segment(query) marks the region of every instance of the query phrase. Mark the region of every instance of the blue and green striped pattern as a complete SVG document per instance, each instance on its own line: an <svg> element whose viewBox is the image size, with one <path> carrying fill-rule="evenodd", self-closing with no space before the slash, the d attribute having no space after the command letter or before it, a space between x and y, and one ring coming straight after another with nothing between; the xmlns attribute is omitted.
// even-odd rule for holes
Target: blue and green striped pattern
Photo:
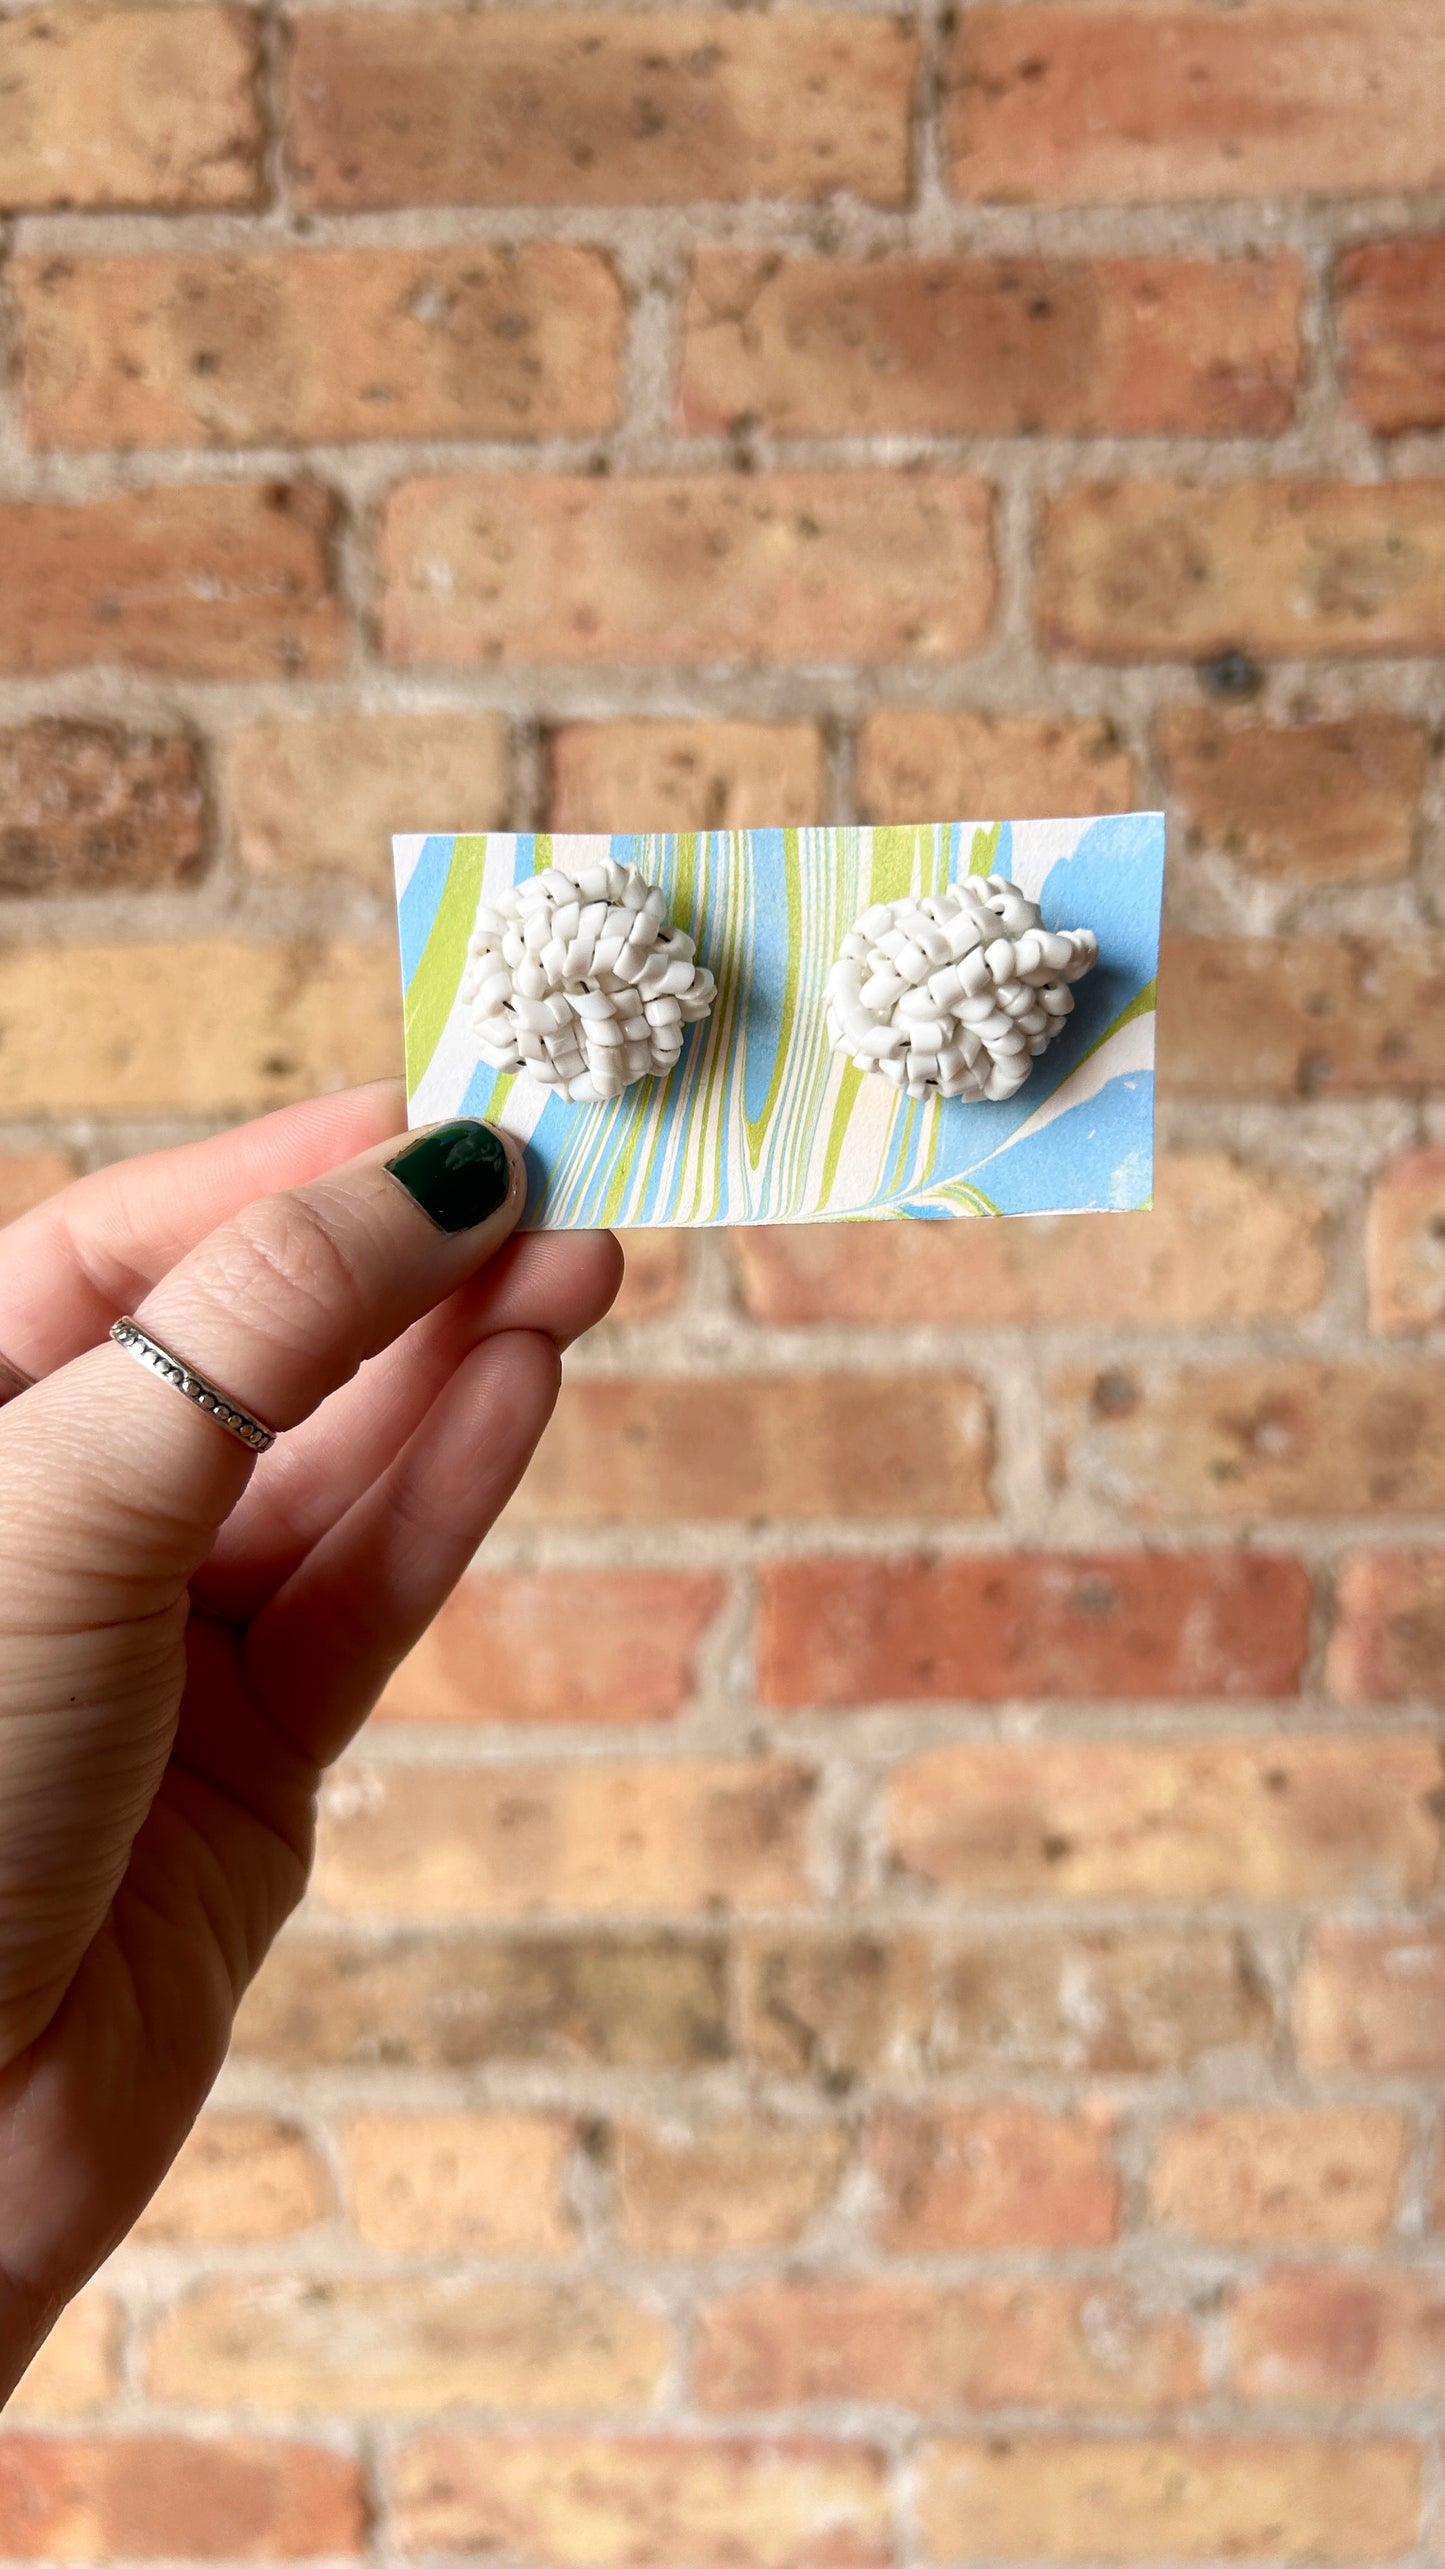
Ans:
<svg viewBox="0 0 1445 2569"><path fill-rule="evenodd" d="M1164 844L1162 815L1139 814L1111 819L568 838L503 833L408 836L394 840L411 1122L421 1125L461 1113L486 1115L528 1144L530 1227L660 1226L1141 1208L1151 1200L1155 989ZM720 985L712 1019L689 1033L680 1065L667 1081L642 1081L611 1103L579 1107L481 1063L458 989L479 897L546 866L601 851L658 881ZM825 980L848 926L871 902L935 890L968 872L1009 874L1041 906L1046 924L1095 928L1102 961L1076 992L1076 1012L1021 1094L1006 1105L911 1101L829 1050L824 1021Z"/></svg>

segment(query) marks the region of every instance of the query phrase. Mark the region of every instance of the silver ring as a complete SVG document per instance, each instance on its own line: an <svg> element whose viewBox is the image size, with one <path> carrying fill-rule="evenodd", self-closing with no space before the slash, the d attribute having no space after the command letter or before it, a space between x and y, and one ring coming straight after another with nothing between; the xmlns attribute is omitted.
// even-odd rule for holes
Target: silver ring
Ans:
<svg viewBox="0 0 1445 2569"><path fill-rule="evenodd" d="M35 1378L27 1374L4 1355L0 1353L0 1408L34 1385Z"/></svg>
<svg viewBox="0 0 1445 2569"><path fill-rule="evenodd" d="M275 1432L183 1362L169 1349L145 1331L133 1317L123 1316L112 1325L109 1335L115 1343L157 1377L169 1383L251 1451L260 1454L276 1442Z"/></svg>

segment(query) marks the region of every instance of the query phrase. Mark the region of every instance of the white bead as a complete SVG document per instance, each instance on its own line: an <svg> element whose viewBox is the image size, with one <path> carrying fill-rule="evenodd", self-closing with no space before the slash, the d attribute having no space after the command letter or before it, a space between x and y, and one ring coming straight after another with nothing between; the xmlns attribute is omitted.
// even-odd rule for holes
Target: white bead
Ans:
<svg viewBox="0 0 1445 2569"><path fill-rule="evenodd" d="M1006 878L966 879L935 895L872 906L850 928L827 984L828 1042L861 1070L876 1070L914 1099L944 1097L1002 1102L1015 1094L1050 1041L1061 1032L1074 1003L1067 984L1081 978L1097 958L1097 940L1091 930L1046 931L1036 905Z"/></svg>

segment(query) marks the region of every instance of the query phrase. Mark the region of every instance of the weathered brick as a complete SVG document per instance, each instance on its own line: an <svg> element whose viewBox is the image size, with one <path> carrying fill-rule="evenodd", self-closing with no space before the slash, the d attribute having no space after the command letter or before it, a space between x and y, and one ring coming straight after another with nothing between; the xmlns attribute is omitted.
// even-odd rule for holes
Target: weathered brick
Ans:
<svg viewBox="0 0 1445 2569"><path fill-rule="evenodd" d="M474 1934L443 1937L405 1935L380 1944L340 1934L284 1934L242 2003L233 2039L236 2053L290 2069L320 2066L414 2069L470 2068L493 2061L554 2062L652 2071L704 2068L729 2053L724 1956L720 1942L658 1934L616 1938L593 1935L528 1936L502 1942Z"/></svg>
<svg viewBox="0 0 1445 2569"><path fill-rule="evenodd" d="M111 724L43 716L0 733L0 892L58 894L166 887L185 883L198 872L205 855L204 791L196 744L181 734L149 735Z"/></svg>
<svg viewBox="0 0 1445 2569"><path fill-rule="evenodd" d="M157 2193L140 2218L133 2235L143 2242L186 2246L243 2245L282 2240L313 2225L333 2209L332 2188L326 2168L299 2127L274 2115L212 2112L196 2125Z"/></svg>
<svg viewBox="0 0 1445 2569"><path fill-rule="evenodd" d="M39 1149L0 1152L0 1224L8 1223L47 1198L69 1182L76 1173L74 1165L63 1152Z"/></svg>
<svg viewBox="0 0 1445 2569"><path fill-rule="evenodd" d="M1371 1198L1367 1238L1372 1326L1387 1333L1405 1333L1433 1327L1445 1320L1445 1149L1436 1148L1409 1154L1391 1164L1375 1187Z"/></svg>
<svg viewBox="0 0 1445 2569"><path fill-rule="evenodd" d="M769 250L717 249L697 255L685 308L679 403L684 428L717 432L753 421L781 436L1013 434L1268 434L1282 429L1292 416L1300 355L1301 266L1287 252L1254 259L791 259Z"/></svg>
<svg viewBox="0 0 1445 2569"><path fill-rule="evenodd" d="M1160 2559L1207 2563L1227 2558L1377 2564L1412 2547L1421 2514L1421 2463L1418 2445L1404 2438L1211 2437L1110 2441L1056 2437L942 2441L921 2457L920 2521L924 2558L933 2561L1095 2561L1148 2564Z"/></svg>
<svg viewBox="0 0 1445 2569"><path fill-rule="evenodd" d="M483 2257L566 2254L576 2245L576 2229L564 2195L573 2129L564 2117L525 2113L375 2113L351 2116L342 2134L352 2219L359 2235L372 2247L405 2253L440 2251Z"/></svg>
<svg viewBox="0 0 1445 2569"><path fill-rule="evenodd" d="M864 2446L823 2439L701 2440L694 2438L598 2438L427 2437L401 2449L394 2466L395 2509L404 2548L413 2552L523 2557L545 2569L623 2569L623 2565L685 2559L697 2569L884 2569L894 2556L884 2457Z"/></svg>
<svg viewBox="0 0 1445 2569"><path fill-rule="evenodd" d="M1077 486L1045 507L1037 597L1039 633L1046 649L1067 656L1114 661L1197 660L1235 649L1292 660L1322 655L1433 654L1445 647L1445 480L1359 484L1294 479L1205 486L1141 480Z"/></svg>
<svg viewBox="0 0 1445 2569"><path fill-rule="evenodd" d="M833 2091L876 2072L898 2074L923 2057L932 2015L929 1952L922 1938L834 1928L747 1930L738 1940L737 1967L741 2039L744 2050L764 2068L787 2076L810 2077Z"/></svg>
<svg viewBox="0 0 1445 2569"><path fill-rule="evenodd" d="M314 485L221 483L144 490L86 502L12 501L0 504L0 551L7 573L0 595L0 675L42 676L74 666L115 665L180 677L231 679L330 675L342 666L346 642L344 615L331 585L329 549L335 514L331 495Z"/></svg>
<svg viewBox="0 0 1445 2569"><path fill-rule="evenodd" d="M1138 801L1137 763L1107 719L1068 720L1059 718L889 708L866 717L859 734L857 795L862 818L882 823L958 816L1028 818L1130 810Z"/></svg>
<svg viewBox="0 0 1445 2569"><path fill-rule="evenodd" d="M1002 2103L916 2110L886 2107L875 2116L869 2131L868 2164L879 2192L878 2233L885 2247L910 2254L938 2250L1081 2246L1109 2243L1117 2233L1121 2187L1107 2125L1088 2117L1050 2115L1026 2104Z"/></svg>
<svg viewBox="0 0 1445 2569"><path fill-rule="evenodd" d="M991 1441L986 1404L976 1383L957 1372L915 1372L903 1374L796 1375L577 1380L565 1389L546 1440L507 1516L513 1524L904 1517L972 1519L988 1514Z"/></svg>
<svg viewBox="0 0 1445 2569"><path fill-rule="evenodd" d="M973 476L858 471L830 473L595 476L439 476L402 483L388 501L381 534L381 640L386 657L398 663L547 664L616 662L650 666L848 661L935 661L974 654L987 640L995 592L988 486Z"/></svg>
<svg viewBox="0 0 1445 2569"><path fill-rule="evenodd" d="M819 2401L867 2402L934 2415L956 2409L1055 2407L1146 2414L1166 2410L1201 2395L1200 2348L1187 2319L1147 2306L1118 2282L992 2281L964 2284L821 2277L764 2280L711 2304L703 2313L696 2362L697 2393L702 2406L715 2411L787 2408Z"/></svg>
<svg viewBox="0 0 1445 2569"><path fill-rule="evenodd" d="M92 2288L65 2307L7 2403L7 2420L56 2420L88 2417L107 2406L119 2391L123 2316L120 2306L110 2294Z"/></svg>
<svg viewBox="0 0 1445 2569"><path fill-rule="evenodd" d="M1230 2322L1234 2377L1242 2394L1254 2400L1338 2405L1416 2398L1438 2401L1445 2393L1445 2282L1438 2271L1349 2270L1290 2267L1277 2269L1236 2290Z"/></svg>
<svg viewBox="0 0 1445 2569"><path fill-rule="evenodd" d="M364 2500L356 2462L318 2446L252 2437L194 2440L175 2433L53 2439L21 2434L0 2438L0 2539L8 2556L28 2559L173 2557L271 2560L360 2553L364 2543Z"/></svg>
<svg viewBox="0 0 1445 2569"><path fill-rule="evenodd" d="M228 737L222 755L223 790L234 852L248 873L286 883L318 876L346 876L390 899L392 887L391 833L416 829L419 814L478 831L499 827L506 821L511 787L506 719L490 713L395 714L371 713L247 724Z"/></svg>
<svg viewBox="0 0 1445 2569"><path fill-rule="evenodd" d="M1156 1203L1148 1216L1122 1222L1116 1213L957 1224L893 1223L758 1226L731 1233L728 1243L747 1309L755 1318L790 1326L819 1320L891 1327L903 1321L980 1326L1193 1325L1292 1314L1317 1307L1324 1291L1323 1208L1313 1188L1290 1173L1245 1167L1221 1152L1163 1153L1156 1164Z"/></svg>
<svg viewBox="0 0 1445 2569"><path fill-rule="evenodd" d="M1413 1515L1445 1506L1445 1366L1418 1362L1381 1366L1284 1361L1173 1369L1156 1375L1125 1365L1059 1377L1054 1388L1059 1466L1072 1487L1095 1491L1135 1519L1319 1516L1354 1513Z"/></svg>
<svg viewBox="0 0 1445 2569"><path fill-rule="evenodd" d="M548 818L558 831L727 829L813 825L825 818L826 786L823 741L812 725L639 719L564 724L551 736Z"/></svg>
<svg viewBox="0 0 1445 2569"><path fill-rule="evenodd" d="M24 322L23 400L27 436L39 448L244 446L402 438L523 438L604 431L615 423L624 315L619 281L600 253L561 243L510 248L288 250L21 259L10 270Z"/></svg>
<svg viewBox="0 0 1445 2569"><path fill-rule="evenodd" d="M1445 1932L1424 1923L1378 1927L1329 1922L1315 1927L1306 1946L1296 1992L1295 2033L1301 2059L1308 2069L1385 2076L1437 2076L1445 2071Z"/></svg>
<svg viewBox="0 0 1445 2569"><path fill-rule="evenodd" d="M1266 881L1380 880L1404 874L1410 867L1430 754L1428 727L1382 710L1288 726L1233 721L1210 706L1174 704L1160 716L1159 743L1171 799L1182 819L1185 846L1191 854L1221 855Z"/></svg>
<svg viewBox="0 0 1445 2569"><path fill-rule="evenodd" d="M1156 2147L1150 2183L1150 2212L1160 2227L1230 2244L1373 2245L1384 2239L1393 2227L1401 2174L1411 2138L1408 2120L1401 2113L1343 2110L1278 2111L1241 2109L1205 2114L1163 2132Z"/></svg>
<svg viewBox="0 0 1445 2569"><path fill-rule="evenodd" d="M241 7L77 7L63 4L20 9L0 23L0 94L6 105L0 128L0 206L19 209L59 206L217 207L254 204L260 181L261 128L254 83L257 52L255 17Z"/></svg>
<svg viewBox="0 0 1445 2569"><path fill-rule="evenodd" d="M625 1269L621 1288L608 1316L615 1325L643 1324L673 1310L684 1299L691 1270L691 1242L686 1231L630 1230L624 1235Z"/></svg>
<svg viewBox="0 0 1445 2569"><path fill-rule="evenodd" d="M1336 285L1347 397L1353 410L1375 433L1390 436L1445 427L1445 234L1364 243L1347 250L1339 262Z"/></svg>
<svg viewBox="0 0 1445 2569"><path fill-rule="evenodd" d="M627 2248L641 2255L696 2257L796 2243L836 2194L849 2160L847 2132L832 2124L751 2120L669 2121L659 2123L625 2122L615 2130L612 2155L619 2235Z"/></svg>
<svg viewBox="0 0 1445 2569"><path fill-rule="evenodd" d="M381 1718L424 1721L629 1723L667 1719L680 1711L695 1690L699 1650L724 1601L725 1582L711 1573L575 1571L474 1575L454 1590L436 1621L390 1683L377 1709Z"/></svg>
<svg viewBox="0 0 1445 2569"><path fill-rule="evenodd" d="M1202 0L1128 0L1062 7L971 7L962 18L950 68L951 184L961 197L1074 204L1439 187L1445 180L1445 149L1427 103L1445 66L1439 17L1430 0L1401 0L1384 14L1369 0L1262 0L1246 9L1218 11Z"/></svg>
<svg viewBox="0 0 1445 2569"><path fill-rule="evenodd" d="M591 2280L464 2282L445 2277L303 2279L283 2275L206 2281L157 2321L145 2367L149 2394L202 2408L246 2406L259 2412L396 2414L497 2406L523 2413L628 2412L649 2407L671 2358L671 2334L664 2320Z"/></svg>
<svg viewBox="0 0 1445 2569"><path fill-rule="evenodd" d="M1368 1705L1373 1702L1438 1701L1445 1656L1445 1553L1385 1554L1362 1552L1348 1556L1339 1573L1335 1624L1329 1647L1327 1672L1330 1689L1344 1701Z"/></svg>
<svg viewBox="0 0 1445 2569"><path fill-rule="evenodd" d="M201 940L92 948L13 946L0 952L0 1113L9 1116L245 1113L398 1069L401 1041L392 940L347 944L306 941L272 945Z"/></svg>
<svg viewBox="0 0 1445 2569"><path fill-rule="evenodd" d="M940 1956L938 2012L931 2051L933 2067L943 2072L1079 2073L1127 2076L1194 2069L1216 2058L1259 2061L1269 2056L1274 2015L1267 1984L1246 1941L1235 1932L1197 1928L1133 1928L1082 1933L1043 1928L949 1938Z"/></svg>
<svg viewBox="0 0 1445 2569"><path fill-rule="evenodd" d="M381 1768L344 1774L323 1799L316 1872L319 1894L334 1907L392 1915L523 1917L565 1910L619 1916L655 1908L702 1912L729 1903L743 1908L807 1902L807 1832L815 1779L797 1762L777 1760L456 1768Z"/></svg>
<svg viewBox="0 0 1445 2569"><path fill-rule="evenodd" d="M1445 1083L1445 940L1423 934L1393 944L1377 937L1216 938L1166 935L1161 963L1161 1068L1164 1084L1173 1095L1293 1100L1335 1095L1421 1091Z"/></svg>
<svg viewBox="0 0 1445 2569"><path fill-rule="evenodd" d="M888 1789L887 1813L894 1860L905 1874L976 1897L1238 1899L1268 1902L1420 1894L1433 1883L1439 1856L1439 1754L1424 1737L1351 1738L1327 1736L1166 1743L1102 1740L1036 1745L952 1745L925 1753L897 1770Z"/></svg>
<svg viewBox="0 0 1445 2569"><path fill-rule="evenodd" d="M879 1700L1000 1700L1014 1698L1278 1697L1296 1693L1308 1644L1311 1582L1301 1564L1279 1556L1215 1552L1187 1555L975 1555L936 1560L789 1560L763 1565L758 1683L764 1701L777 1706L861 1707Z"/></svg>
<svg viewBox="0 0 1445 2569"><path fill-rule="evenodd" d="M306 206L661 204L767 196L807 200L846 190L872 203L900 204L909 184L908 120L917 43L903 22L838 14L743 18L680 10L665 15L555 10L543 17L504 8L475 18L430 9L405 21L356 10L309 14L295 27L289 81L290 148L297 200Z"/></svg>

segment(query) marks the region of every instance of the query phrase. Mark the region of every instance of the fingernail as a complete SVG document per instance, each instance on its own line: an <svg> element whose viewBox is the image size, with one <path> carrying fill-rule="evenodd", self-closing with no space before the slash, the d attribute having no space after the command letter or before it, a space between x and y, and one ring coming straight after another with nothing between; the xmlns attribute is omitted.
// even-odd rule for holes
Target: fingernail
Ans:
<svg viewBox="0 0 1445 2569"><path fill-rule="evenodd" d="M467 1119L444 1124L415 1138L384 1164L433 1223L448 1235L474 1227L495 1213L506 1203L512 1184L512 1166L499 1135L481 1120Z"/></svg>

